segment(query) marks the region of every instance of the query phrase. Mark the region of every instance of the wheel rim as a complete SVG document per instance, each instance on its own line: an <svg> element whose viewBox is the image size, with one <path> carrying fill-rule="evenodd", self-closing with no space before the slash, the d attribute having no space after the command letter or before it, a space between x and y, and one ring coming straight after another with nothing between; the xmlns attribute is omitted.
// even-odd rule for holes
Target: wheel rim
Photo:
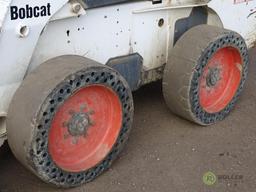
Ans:
<svg viewBox="0 0 256 192"><path fill-rule="evenodd" d="M241 81L242 73L242 58L239 51L232 47L226 47L218 50L212 57L204 69L203 74L200 80L200 88L199 92L200 104L205 111L209 113L215 113L219 112L225 108L231 101L235 95L239 87Z"/></svg>
<svg viewBox="0 0 256 192"><path fill-rule="evenodd" d="M71 172L80 172L92 168L104 159L112 149L118 137L122 123L122 106L117 94L109 88L105 86L95 84L81 89L76 92L61 105L53 118L49 134L48 144L49 152L54 162L63 170Z"/></svg>

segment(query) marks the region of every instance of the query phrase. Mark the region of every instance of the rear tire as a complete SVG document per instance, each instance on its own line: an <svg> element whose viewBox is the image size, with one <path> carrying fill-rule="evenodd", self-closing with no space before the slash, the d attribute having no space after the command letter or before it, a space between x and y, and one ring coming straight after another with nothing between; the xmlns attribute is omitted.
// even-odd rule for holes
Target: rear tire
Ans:
<svg viewBox="0 0 256 192"><path fill-rule="evenodd" d="M85 58L77 56L62 56L51 60L39 66L35 71L28 75L16 93L10 106L7 120L8 136L8 142L14 154L18 160L40 178L44 181L62 187L74 187L93 180L105 170L108 169L121 151L127 141L132 125L134 106L131 91L126 81L119 73L112 69Z"/></svg>
<svg viewBox="0 0 256 192"><path fill-rule="evenodd" d="M243 89L247 75L249 59L247 47L243 38L235 32L213 26L201 25L191 29L182 36L170 54L169 60L165 69L163 81L163 93L167 104L171 111L180 116L201 125L210 125L222 120L230 113Z"/></svg>

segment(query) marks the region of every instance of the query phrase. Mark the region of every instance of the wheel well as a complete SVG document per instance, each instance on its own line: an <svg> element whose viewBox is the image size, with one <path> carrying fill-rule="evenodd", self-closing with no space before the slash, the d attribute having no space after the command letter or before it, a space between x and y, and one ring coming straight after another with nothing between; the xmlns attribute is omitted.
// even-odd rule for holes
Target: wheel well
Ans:
<svg viewBox="0 0 256 192"><path fill-rule="evenodd" d="M0 116L0 138L6 134L6 126L5 121L6 123L6 117L4 116Z"/></svg>
<svg viewBox="0 0 256 192"><path fill-rule="evenodd" d="M222 28L224 28L224 26L219 16L214 10L209 7L206 7L208 14L208 19L207 24L210 25L216 26Z"/></svg>
<svg viewBox="0 0 256 192"><path fill-rule="evenodd" d="M190 29L198 25L205 24L216 26L223 28L223 25L219 17L215 11L210 8L206 6L199 6L201 7L196 7L192 8L192 10L189 16L184 18L178 19L175 24L174 42L174 46L175 45L182 35Z"/></svg>

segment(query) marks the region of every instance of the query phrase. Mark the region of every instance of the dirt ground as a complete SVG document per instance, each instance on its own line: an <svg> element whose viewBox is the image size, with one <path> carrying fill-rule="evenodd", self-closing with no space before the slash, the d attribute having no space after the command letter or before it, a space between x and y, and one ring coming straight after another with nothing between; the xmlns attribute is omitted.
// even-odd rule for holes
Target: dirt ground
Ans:
<svg viewBox="0 0 256 192"><path fill-rule="evenodd" d="M161 82L144 87L134 94L135 104L135 118L133 130L128 144L121 156L114 164L110 170L105 173L93 182L78 188L68 190L58 189L43 183L20 165L14 158L7 145L0 150L0 192L33 192L37 191L44 192L58 191L77 192L87 191L90 192L127 192L131 191L162 192L231 192L240 191L252 192L256 191L256 90L256 59L251 59L249 80L247 81L246 88L236 108L226 120L210 127L201 127L191 123L176 116L169 112L164 102L161 92ZM209 186L205 185L202 178L204 174L209 171L213 172L219 180L213 185ZM256 55L256 49L251 50L251 57Z"/></svg>

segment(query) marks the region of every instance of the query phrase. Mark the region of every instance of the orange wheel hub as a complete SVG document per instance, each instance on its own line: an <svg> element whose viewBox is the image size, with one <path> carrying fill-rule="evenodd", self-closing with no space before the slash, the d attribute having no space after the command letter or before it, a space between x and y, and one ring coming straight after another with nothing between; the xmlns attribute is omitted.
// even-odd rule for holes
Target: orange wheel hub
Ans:
<svg viewBox="0 0 256 192"><path fill-rule="evenodd" d="M63 170L71 172L80 172L91 168L95 166L103 160L108 155L116 141L120 132L122 124L122 106L117 94L109 88L105 86L95 84L81 89L77 91L60 106L55 115L52 121L49 134L48 144L49 152L54 162Z"/></svg>
<svg viewBox="0 0 256 192"><path fill-rule="evenodd" d="M224 109L231 101L235 95L240 84L242 75L242 58L238 50L232 47L225 47L217 51L210 60L203 72L203 75L200 81L200 89L199 91L200 103L204 110L210 113L216 113Z"/></svg>

